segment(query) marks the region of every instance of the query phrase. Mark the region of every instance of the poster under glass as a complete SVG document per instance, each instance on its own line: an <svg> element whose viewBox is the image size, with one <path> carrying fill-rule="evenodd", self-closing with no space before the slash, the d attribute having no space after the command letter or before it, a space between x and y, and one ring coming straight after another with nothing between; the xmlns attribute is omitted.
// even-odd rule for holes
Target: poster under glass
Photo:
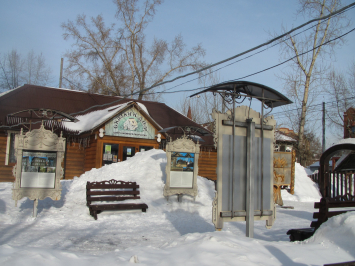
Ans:
<svg viewBox="0 0 355 266"><path fill-rule="evenodd" d="M22 166L21 181L20 186L26 188L24 187L43 188L54 188L55 184L56 166L56 162L57 156L56 152L49 152L27 151L24 150L22 157Z"/></svg>
<svg viewBox="0 0 355 266"><path fill-rule="evenodd" d="M103 146L103 154L102 161L103 159L102 165L106 165L118 162L119 161L118 156L118 152L119 146L118 144L104 143Z"/></svg>
<svg viewBox="0 0 355 266"><path fill-rule="evenodd" d="M181 188L192 188L193 184L194 161L194 153L178 152L171 152L171 157L170 180L170 187Z"/></svg>

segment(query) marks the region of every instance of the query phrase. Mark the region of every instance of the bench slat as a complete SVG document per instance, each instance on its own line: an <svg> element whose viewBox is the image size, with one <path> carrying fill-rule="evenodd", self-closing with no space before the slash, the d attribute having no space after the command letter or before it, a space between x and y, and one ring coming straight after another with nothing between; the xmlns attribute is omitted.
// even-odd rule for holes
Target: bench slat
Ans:
<svg viewBox="0 0 355 266"><path fill-rule="evenodd" d="M87 184L87 189L100 189L105 188L103 189L110 188L129 188L127 189L135 188L139 188L139 185L135 184L129 184L131 185L125 184Z"/></svg>
<svg viewBox="0 0 355 266"><path fill-rule="evenodd" d="M97 211L98 210L118 210L137 209L147 209L148 207L146 204L142 203L143 204L125 203L123 203L118 204L113 204L95 205L90 205L89 207L93 210Z"/></svg>
<svg viewBox="0 0 355 266"><path fill-rule="evenodd" d="M332 208L347 207L355 207L355 201L349 201L345 202L339 201L334 201L332 202L328 202L327 204L328 208ZM314 208L319 209L321 205L321 203L319 202L315 202L314 204Z"/></svg>
<svg viewBox="0 0 355 266"><path fill-rule="evenodd" d="M87 195L137 195L141 193L138 191L116 191L113 190L109 191L87 191Z"/></svg>
<svg viewBox="0 0 355 266"><path fill-rule="evenodd" d="M117 196L105 196L101 197L99 196L93 197L89 197L88 195L87 200L88 201L122 201L128 199L140 199L140 196L131 196L127 197Z"/></svg>
<svg viewBox="0 0 355 266"><path fill-rule="evenodd" d="M353 210L346 210L342 211L329 211L327 212L327 216L328 218L341 214L345 213L349 211L355 211ZM320 213L318 212L314 213L313 214L313 218L317 218L318 220Z"/></svg>

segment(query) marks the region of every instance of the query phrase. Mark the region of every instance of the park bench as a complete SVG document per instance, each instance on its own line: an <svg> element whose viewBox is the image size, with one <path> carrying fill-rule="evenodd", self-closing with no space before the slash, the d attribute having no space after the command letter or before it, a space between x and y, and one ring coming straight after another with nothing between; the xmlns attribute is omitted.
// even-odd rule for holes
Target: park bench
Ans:
<svg viewBox="0 0 355 266"><path fill-rule="evenodd" d="M355 207L355 201L350 201L332 200L332 201L328 198L323 198L318 202L314 202L314 208L320 211L313 213L313 218L318 220L311 222L310 228L291 229L287 233L287 235L290 235L290 241L302 241L312 236L316 230L320 227L320 225L328 220L328 218L344 213L348 211L355 211L355 210L351 209L334 211L330 211L330 209L343 208ZM352 195L346 195L351 196Z"/></svg>
<svg viewBox="0 0 355 266"><path fill-rule="evenodd" d="M97 215L103 211L108 210L137 210L141 209L144 213L148 207L145 203L122 203L122 201L127 200L131 200L140 199L139 185L134 182L128 182L111 179L112 180L97 182L87 182L86 189L86 193L87 205L90 211L90 215L94 217L95 220L97 220Z"/></svg>
<svg viewBox="0 0 355 266"><path fill-rule="evenodd" d="M355 144L351 143L341 143L333 146L326 150L322 155L320 159L320 167L319 172L315 177L311 176L312 180L318 184L322 199L314 204L314 208L320 211L313 213L313 218L317 219L317 221L312 221L311 228L292 229L287 232L291 241L301 241L311 237L318 228L331 217L350 211L355 211L355 209L348 209L354 207L355 207L355 167L354 163L355 149ZM329 169L329 161L336 153L341 153L344 155L342 160L338 162L334 169Z"/></svg>

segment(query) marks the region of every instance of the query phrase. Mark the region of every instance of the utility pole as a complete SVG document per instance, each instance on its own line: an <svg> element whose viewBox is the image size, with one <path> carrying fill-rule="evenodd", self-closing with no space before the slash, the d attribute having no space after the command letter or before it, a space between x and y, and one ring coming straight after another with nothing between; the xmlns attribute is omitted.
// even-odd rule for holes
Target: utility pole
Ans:
<svg viewBox="0 0 355 266"><path fill-rule="evenodd" d="M61 58L60 72L59 87L60 89L62 86L62 79L63 65L63 58Z"/></svg>
<svg viewBox="0 0 355 266"><path fill-rule="evenodd" d="M322 153L326 152L325 151L325 144L326 146L325 139L325 102L323 102L322 115L323 113L322 122Z"/></svg>

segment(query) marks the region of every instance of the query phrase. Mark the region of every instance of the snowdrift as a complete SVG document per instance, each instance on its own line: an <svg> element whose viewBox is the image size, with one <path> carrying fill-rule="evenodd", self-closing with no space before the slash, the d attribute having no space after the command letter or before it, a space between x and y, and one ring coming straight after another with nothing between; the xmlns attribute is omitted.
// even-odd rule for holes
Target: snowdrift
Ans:
<svg viewBox="0 0 355 266"><path fill-rule="evenodd" d="M294 195L292 195L285 190L281 190L282 199L288 201L311 202L316 202L320 200L321 199L321 195L319 191L318 185L311 180L307 175L307 173L304 167L302 167L299 163L295 163L295 182Z"/></svg>
<svg viewBox="0 0 355 266"><path fill-rule="evenodd" d="M163 196L163 188L165 181L166 153L160 150L150 150L136 155L129 160L94 169L73 180L62 181L62 199L55 202L48 198L39 202L37 219L32 217L33 200L22 199L15 208L11 195L11 183L0 183L0 265L8 266L25 264L29 266L48 265L128 265L137 261L142 265L297 265L318 265L355 260L355 212L334 217L322 225L313 237L306 242L290 243L286 234L287 230L294 228L308 227L314 211L312 201L319 200L320 196L316 186L307 176L300 165L296 165L296 180L295 195L283 195L284 201L295 206L294 210L277 208L277 216L274 226L269 230L265 229L265 221L255 222L254 239L245 237L245 222L225 223L223 232L216 232L211 221L214 182L198 176L198 195L195 202L192 197L184 196L182 202L177 202L177 196L171 196L168 202ZM90 215L86 204L86 181L111 180L135 181L140 185L141 201L149 206L147 212L102 212L95 221Z"/></svg>
<svg viewBox="0 0 355 266"><path fill-rule="evenodd" d="M210 215L211 203L214 196L214 182L198 176L198 195L195 202L192 197L184 196L182 204L178 203L175 195L171 197L168 205L166 200L163 196L163 189L166 177L165 171L166 163L166 153L161 150L151 150L142 153L138 153L133 157L126 161L105 166L99 169L93 169L85 173L79 178L74 179L66 196L64 207L68 210L72 210L73 214L83 219L92 219L86 206L86 182L100 181L113 179L125 181L135 181L140 187L140 202L145 202L148 206L147 215L158 213L163 213L183 207L187 210L194 211L203 216ZM98 219L104 219L105 215L100 214ZM130 200L138 204L139 200ZM130 201L126 199L125 203ZM117 219L117 213L114 218Z"/></svg>

